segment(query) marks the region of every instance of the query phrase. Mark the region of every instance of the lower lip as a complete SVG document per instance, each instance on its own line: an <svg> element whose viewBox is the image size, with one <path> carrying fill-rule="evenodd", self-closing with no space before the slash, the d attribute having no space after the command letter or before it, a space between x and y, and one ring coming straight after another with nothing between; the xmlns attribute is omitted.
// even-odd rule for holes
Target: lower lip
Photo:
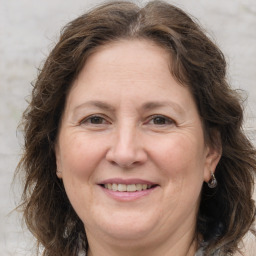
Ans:
<svg viewBox="0 0 256 256"><path fill-rule="evenodd" d="M148 189L140 191L132 192L122 192L110 190L105 188L101 186L100 186L103 191L109 196L114 199L121 201L131 201L147 196L153 192L158 186Z"/></svg>

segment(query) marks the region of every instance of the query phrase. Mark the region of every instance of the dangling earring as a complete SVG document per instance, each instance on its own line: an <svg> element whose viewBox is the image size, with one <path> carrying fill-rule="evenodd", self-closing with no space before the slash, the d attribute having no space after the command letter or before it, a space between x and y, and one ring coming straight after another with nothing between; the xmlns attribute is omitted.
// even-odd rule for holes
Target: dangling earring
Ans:
<svg viewBox="0 0 256 256"><path fill-rule="evenodd" d="M213 172L211 172L211 178L208 183L208 187L211 188L215 188L217 185L217 181Z"/></svg>

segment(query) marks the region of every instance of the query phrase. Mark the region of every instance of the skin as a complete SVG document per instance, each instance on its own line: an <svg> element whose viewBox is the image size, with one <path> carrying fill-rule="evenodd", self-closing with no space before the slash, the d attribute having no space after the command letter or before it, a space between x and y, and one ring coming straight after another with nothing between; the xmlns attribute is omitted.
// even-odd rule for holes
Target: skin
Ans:
<svg viewBox="0 0 256 256"><path fill-rule="evenodd" d="M67 99L56 146L57 176L62 178L69 200L84 224L89 244L89 255L112 255L148 255L177 256L194 255L197 249L195 238L195 227L202 184L210 180L210 172L215 170L220 156L219 152L205 143L202 123L194 100L188 88L178 83L170 73L170 56L165 50L149 41L141 40L123 40L100 47L89 58L72 86ZM158 185L145 195L127 200L123 197L115 198L100 185L104 180L113 178L126 179L142 179Z"/></svg>

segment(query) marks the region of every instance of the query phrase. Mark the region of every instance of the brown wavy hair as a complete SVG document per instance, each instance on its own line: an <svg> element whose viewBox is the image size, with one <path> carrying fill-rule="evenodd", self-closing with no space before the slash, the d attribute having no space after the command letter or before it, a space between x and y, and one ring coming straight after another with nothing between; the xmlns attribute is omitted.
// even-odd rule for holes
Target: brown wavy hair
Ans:
<svg viewBox="0 0 256 256"><path fill-rule="evenodd" d="M207 243L205 255L210 255L218 249L226 255L238 250L238 244L249 229L255 219L255 206L252 196L256 166L256 152L252 145L245 135L242 128L243 118L243 110L239 94L230 88L226 78L226 62L222 53L193 18L175 6L159 1L152 1L142 7L130 2L116 1L103 4L72 21L63 29L59 41L49 55L40 71L33 88L31 101L23 116L24 144L24 153L16 171L24 175L24 190L22 196L21 206L27 226L36 238L38 243L38 248L43 247L43 255L48 256L62 255L71 256L77 255L80 249L85 251L88 246L83 224L72 207L67 197L62 181L56 177L56 162L54 149L60 121L64 107L66 98L71 86L87 59L99 46L123 39L129 40L136 39L149 40L168 50L172 61L171 72L176 79L182 84L189 87L195 99L204 126L206 142L222 149L222 156L215 172L218 183L217 188L213 189L208 188L207 184L203 184L200 207L198 214L196 230L197 234L201 234Z"/></svg>

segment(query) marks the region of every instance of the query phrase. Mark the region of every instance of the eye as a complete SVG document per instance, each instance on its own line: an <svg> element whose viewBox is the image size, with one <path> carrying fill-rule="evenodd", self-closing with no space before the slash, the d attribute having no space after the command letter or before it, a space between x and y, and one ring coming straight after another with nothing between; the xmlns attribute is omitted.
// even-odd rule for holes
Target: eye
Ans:
<svg viewBox="0 0 256 256"><path fill-rule="evenodd" d="M80 122L80 124L97 125L107 124L109 123L104 117L97 115L94 115L90 116L84 119Z"/></svg>
<svg viewBox="0 0 256 256"><path fill-rule="evenodd" d="M147 123L153 125L160 125L158 126L170 125L174 124L174 121L172 119L162 115L155 115L151 117Z"/></svg>
<svg viewBox="0 0 256 256"><path fill-rule="evenodd" d="M98 116L92 116L94 117L90 117L87 121L88 121L93 124L101 124L105 121L104 120L102 117Z"/></svg>

